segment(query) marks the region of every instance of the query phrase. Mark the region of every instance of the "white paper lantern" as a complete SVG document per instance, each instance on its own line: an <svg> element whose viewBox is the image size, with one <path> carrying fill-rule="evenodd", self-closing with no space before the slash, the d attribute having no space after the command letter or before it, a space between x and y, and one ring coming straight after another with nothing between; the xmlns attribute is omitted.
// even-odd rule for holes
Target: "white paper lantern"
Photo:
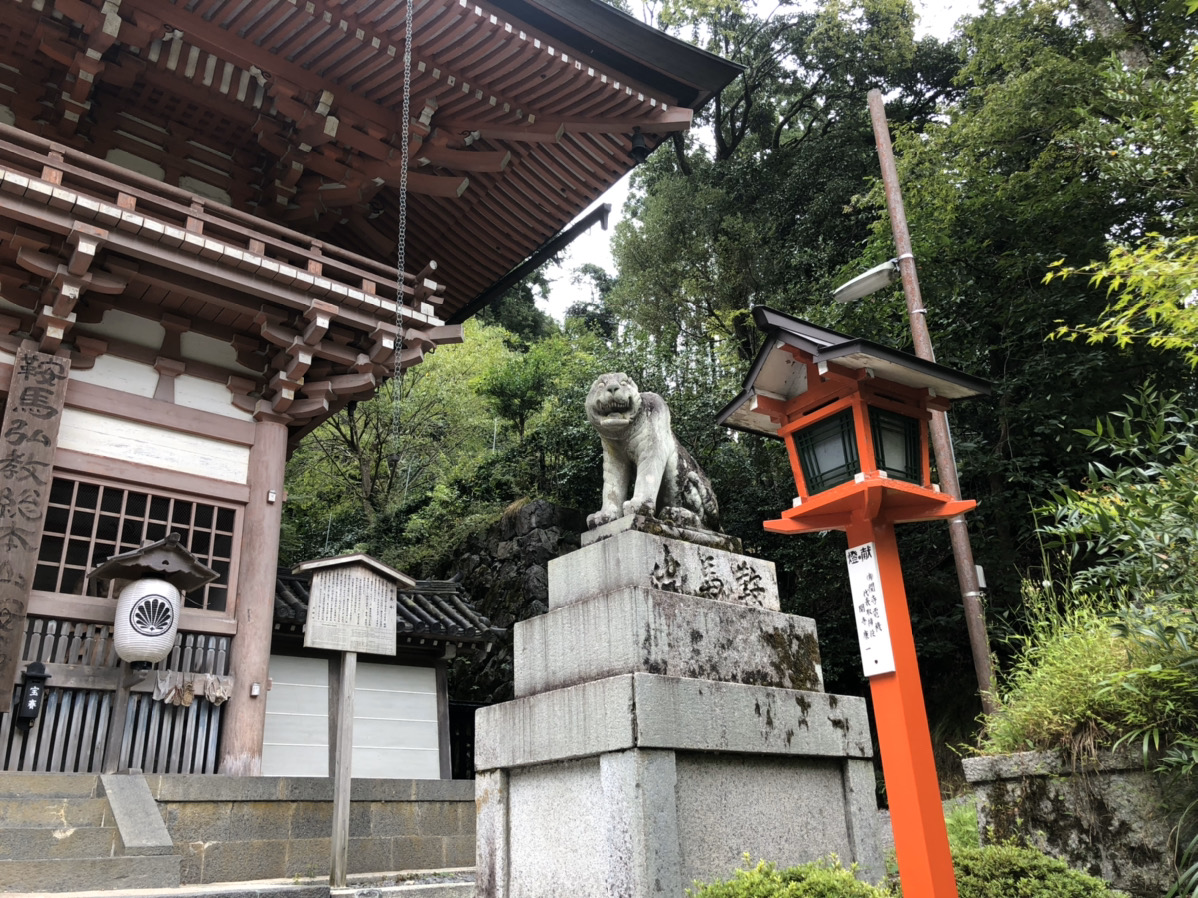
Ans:
<svg viewBox="0 0 1198 898"><path fill-rule="evenodd" d="M114 624L114 642L117 653L123 660L134 663L153 664L162 660L170 653L177 635L181 605L181 592L167 581L154 578L145 578L129 583L119 594Z"/></svg>

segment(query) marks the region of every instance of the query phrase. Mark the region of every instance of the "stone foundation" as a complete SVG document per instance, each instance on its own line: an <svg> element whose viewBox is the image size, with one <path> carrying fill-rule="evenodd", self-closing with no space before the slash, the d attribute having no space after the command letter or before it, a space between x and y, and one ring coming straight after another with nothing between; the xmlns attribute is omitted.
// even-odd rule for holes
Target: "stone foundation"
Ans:
<svg viewBox="0 0 1198 898"><path fill-rule="evenodd" d="M788 865L834 853L860 865L864 879L881 879L871 742L863 699L824 694L814 623L780 613L773 564L719 549L626 529L549 563L549 613L515 625L516 700L479 710L476 722L478 833L477 894L486 898L638 898L681 898L694 881L728 877L745 854Z"/></svg>
<svg viewBox="0 0 1198 898"><path fill-rule="evenodd" d="M309 778L151 775L145 776L182 864L182 883L198 883L328 875L331 855L333 781L327 778ZM473 787L471 781L355 779L352 784L348 873L473 867L475 855Z"/></svg>
<svg viewBox="0 0 1198 898"><path fill-rule="evenodd" d="M964 759L962 768L977 797L979 827L984 844L1014 839L1056 856L1076 869L1104 878L1120 889L1144 898L1160 898L1173 883L1171 833L1176 818L1169 813L1167 794L1157 776L1146 770L1141 756L1134 752L1101 755L1097 762L1070 764L1058 752L1030 752Z"/></svg>

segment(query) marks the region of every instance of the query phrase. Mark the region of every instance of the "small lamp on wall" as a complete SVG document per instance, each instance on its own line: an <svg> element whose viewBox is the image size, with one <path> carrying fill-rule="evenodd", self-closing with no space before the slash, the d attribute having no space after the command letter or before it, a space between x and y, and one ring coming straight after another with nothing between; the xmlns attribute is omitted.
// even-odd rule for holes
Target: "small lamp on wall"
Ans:
<svg viewBox="0 0 1198 898"><path fill-rule="evenodd" d="M218 578L219 574L199 561L186 549L181 546L179 533L171 533L164 539L123 554L113 556L90 571L88 576L97 579L127 581L119 593L114 623L114 645L118 655L135 669L145 670L164 659L174 646L178 628L183 594Z"/></svg>
<svg viewBox="0 0 1198 898"><path fill-rule="evenodd" d="M16 713L16 726L26 730L31 729L35 720L40 716L44 702L45 684L50 675L46 673L44 664L39 661L33 661L27 665L22 677L21 695Z"/></svg>

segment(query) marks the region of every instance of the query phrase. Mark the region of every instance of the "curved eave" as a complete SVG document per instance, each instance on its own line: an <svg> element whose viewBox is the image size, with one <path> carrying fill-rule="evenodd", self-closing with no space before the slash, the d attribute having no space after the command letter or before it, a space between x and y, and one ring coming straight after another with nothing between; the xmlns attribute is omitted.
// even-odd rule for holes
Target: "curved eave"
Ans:
<svg viewBox="0 0 1198 898"><path fill-rule="evenodd" d="M680 104L697 110L743 71L744 67L686 43L646 24L601 0L493 0L493 5L586 54L600 64L625 72L651 88L675 97Z"/></svg>

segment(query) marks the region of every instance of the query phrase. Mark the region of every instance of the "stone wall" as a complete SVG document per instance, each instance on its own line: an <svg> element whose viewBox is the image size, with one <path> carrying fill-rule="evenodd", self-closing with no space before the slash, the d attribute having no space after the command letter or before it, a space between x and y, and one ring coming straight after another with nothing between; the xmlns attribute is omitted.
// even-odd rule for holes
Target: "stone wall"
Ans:
<svg viewBox="0 0 1198 898"><path fill-rule="evenodd" d="M999 843L1012 839L1037 848L1065 861L1072 867L1106 879L1116 887L1143 898L1159 898L1173 882L1171 836L1174 820L1162 782L1145 768L1139 753L1104 754L1095 762L1071 764L1056 752L1028 752L1001 756L968 758L963 761L964 772L977 797L979 827L983 843Z"/></svg>
<svg viewBox="0 0 1198 898"><path fill-rule="evenodd" d="M505 631L484 658L460 658L450 666L450 696L456 701L489 703L507 700L513 697L512 627L516 623L548 611L548 561L580 548L580 535L585 529L585 515L539 499L511 507L497 524L484 533L470 536L458 554L437 575L443 577L460 576L474 607L496 627Z"/></svg>
<svg viewBox="0 0 1198 898"><path fill-rule="evenodd" d="M182 882L186 884L327 875L330 865L333 785L330 778L310 778L147 775L146 779L182 862ZM475 864L475 819L474 786L470 781L363 779L353 780L348 873L471 867Z"/></svg>

